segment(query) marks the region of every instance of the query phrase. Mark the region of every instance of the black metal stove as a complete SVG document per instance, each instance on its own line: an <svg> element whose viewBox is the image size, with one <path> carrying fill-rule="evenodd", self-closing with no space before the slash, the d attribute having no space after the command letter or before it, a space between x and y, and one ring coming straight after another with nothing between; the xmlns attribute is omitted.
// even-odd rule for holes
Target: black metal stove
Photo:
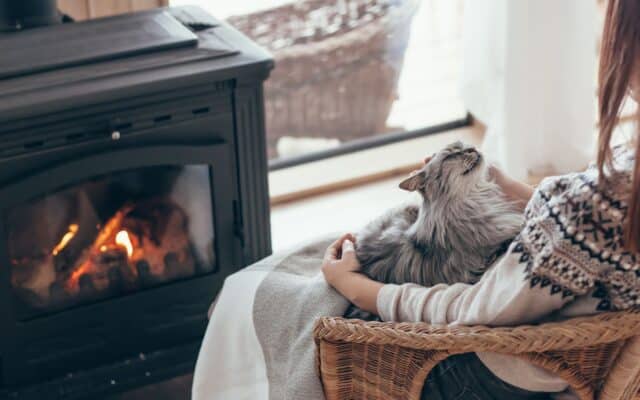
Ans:
<svg viewBox="0 0 640 400"><path fill-rule="evenodd" d="M271 252L262 85L273 65L269 55L231 27L194 7L157 10L79 23L65 24L0 34L0 174L0 397L20 399L71 399L101 396L191 371L205 327L207 308L227 275Z"/></svg>

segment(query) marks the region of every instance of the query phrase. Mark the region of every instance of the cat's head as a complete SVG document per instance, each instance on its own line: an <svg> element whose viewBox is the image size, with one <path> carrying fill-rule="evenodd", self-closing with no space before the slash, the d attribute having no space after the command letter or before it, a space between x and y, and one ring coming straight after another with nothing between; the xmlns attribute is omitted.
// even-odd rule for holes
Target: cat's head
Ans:
<svg viewBox="0 0 640 400"><path fill-rule="evenodd" d="M426 199L432 199L444 197L451 198L463 195L483 181L487 181L487 166L481 153L473 147L459 141L449 145L434 155L420 170L416 171L400 183L399 188L409 191L417 191Z"/></svg>

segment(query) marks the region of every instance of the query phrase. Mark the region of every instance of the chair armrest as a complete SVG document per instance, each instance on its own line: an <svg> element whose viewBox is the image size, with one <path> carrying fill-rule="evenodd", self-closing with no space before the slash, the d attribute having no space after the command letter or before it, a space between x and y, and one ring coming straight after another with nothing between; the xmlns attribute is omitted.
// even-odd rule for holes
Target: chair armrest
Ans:
<svg viewBox="0 0 640 400"><path fill-rule="evenodd" d="M394 345L412 349L427 350L453 350L457 353L485 351L514 354L559 350L563 351L614 342L627 339L639 333L640 311L622 311L596 314L592 316L575 318L559 322L552 322L539 325L523 325L514 327L458 326L435 326L423 323L366 322L361 320L346 319L338 317L324 317L319 319L315 325L314 334L316 341L321 340L367 344Z"/></svg>
<svg viewBox="0 0 640 400"><path fill-rule="evenodd" d="M492 328L481 326L466 327L434 326L424 323L369 322L332 317L319 318L314 328L314 337L318 351L318 367L327 400L366 399L386 400L397 399L419 399L425 377L437 363L453 354L488 351L513 355L556 374L567 381L582 400L593 400L597 392L605 386L616 396L621 390L631 393L637 391L640 369L624 368L613 377L609 373L615 365L629 338L637 336L640 322L640 312L635 311L605 313L538 325ZM640 364L634 354L630 354L625 364Z"/></svg>

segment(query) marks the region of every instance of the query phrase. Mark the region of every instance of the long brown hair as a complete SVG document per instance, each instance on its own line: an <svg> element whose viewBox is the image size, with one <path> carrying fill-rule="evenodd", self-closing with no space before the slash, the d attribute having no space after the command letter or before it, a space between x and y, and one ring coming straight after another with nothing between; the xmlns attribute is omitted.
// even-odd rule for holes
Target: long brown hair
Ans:
<svg viewBox="0 0 640 400"><path fill-rule="evenodd" d="M605 168L610 171L614 171L610 143L613 131L618 122L621 109L629 91L629 86L632 81L632 74L639 74L640 70L636 68L636 64L640 57L640 0L608 0L601 48L598 80L599 86L599 116L600 130L599 134L597 163L602 181L606 182ZM625 245L629 251L640 252L640 138L636 138L635 143L636 162L634 167L625 234Z"/></svg>

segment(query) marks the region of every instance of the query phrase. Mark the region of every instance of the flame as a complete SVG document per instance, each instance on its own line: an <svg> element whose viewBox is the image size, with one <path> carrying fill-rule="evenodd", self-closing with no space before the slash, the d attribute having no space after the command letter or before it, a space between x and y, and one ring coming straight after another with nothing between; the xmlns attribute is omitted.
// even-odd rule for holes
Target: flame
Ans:
<svg viewBox="0 0 640 400"><path fill-rule="evenodd" d="M129 257L133 256L133 246L128 233L126 230L120 230L116 235L115 239L115 243L121 246L125 247L126 250Z"/></svg>
<svg viewBox="0 0 640 400"><path fill-rule="evenodd" d="M72 290L71 288L77 287L79 278L90 270L93 264L91 259L91 255L94 255L98 252L106 252L108 249L110 244L114 238L113 233L121 228L122 221L126 213L130 211L131 206L126 206L120 210L103 226L97 224L97 228L101 228L93 243L90 247L90 251L86 253L83 260L79 265L71 274L67 284L68 289ZM123 239L130 243L126 230ZM116 242L127 250L129 249L124 243L120 244L116 239ZM119 234L123 232L124 231L120 231Z"/></svg>
<svg viewBox="0 0 640 400"><path fill-rule="evenodd" d="M52 251L52 255L55 256L59 254L75 236L79 228L78 224L70 224L68 228L68 232L64 234L59 243L54 247Z"/></svg>

